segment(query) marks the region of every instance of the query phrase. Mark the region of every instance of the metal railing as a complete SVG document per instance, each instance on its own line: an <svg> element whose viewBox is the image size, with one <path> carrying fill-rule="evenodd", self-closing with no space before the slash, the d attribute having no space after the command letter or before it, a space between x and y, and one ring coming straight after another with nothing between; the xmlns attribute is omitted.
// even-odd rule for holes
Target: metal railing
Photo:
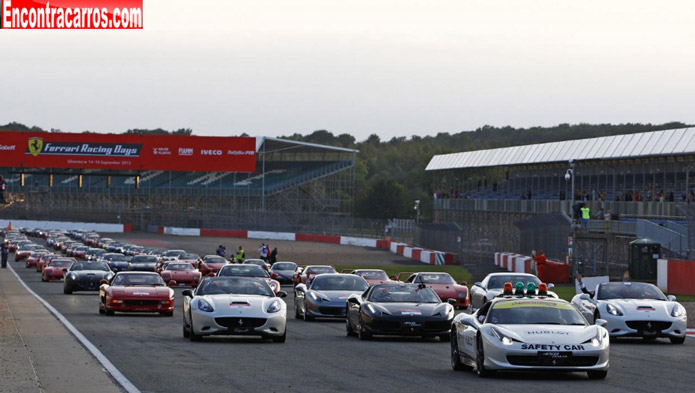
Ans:
<svg viewBox="0 0 695 393"><path fill-rule="evenodd" d="M668 228L646 220L637 220L636 224L637 232L637 236L641 238L646 238L660 243L662 247L671 251L679 256L685 257L687 253L688 244L686 235Z"/></svg>

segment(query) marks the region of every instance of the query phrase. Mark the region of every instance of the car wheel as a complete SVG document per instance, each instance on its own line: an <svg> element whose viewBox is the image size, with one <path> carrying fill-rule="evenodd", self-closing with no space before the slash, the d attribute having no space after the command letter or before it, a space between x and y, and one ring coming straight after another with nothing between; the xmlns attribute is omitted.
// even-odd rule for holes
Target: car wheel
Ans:
<svg viewBox="0 0 695 393"><path fill-rule="evenodd" d="M190 338L190 331L187 329L186 324L184 319L182 326L184 328L182 329L183 333L183 337L186 338Z"/></svg>
<svg viewBox="0 0 695 393"><path fill-rule="evenodd" d="M102 304L100 300L99 307L99 314L105 314L105 310L102 308Z"/></svg>
<svg viewBox="0 0 695 393"><path fill-rule="evenodd" d="M203 336L196 334L195 335L193 321L192 317L190 318L189 337L190 341L195 342L201 341Z"/></svg>
<svg viewBox="0 0 695 393"><path fill-rule="evenodd" d="M482 343L482 338L478 335L476 345L477 349L476 358L476 371L479 377L486 378L492 377L497 373L493 370L487 370L484 365L484 358L485 360L483 341Z"/></svg>
<svg viewBox="0 0 695 393"><path fill-rule="evenodd" d="M116 313L113 310L105 309L105 315L110 316L112 316Z"/></svg>
<svg viewBox="0 0 695 393"><path fill-rule="evenodd" d="M589 371L587 372L589 379L605 379L607 375L607 370L592 370L594 371Z"/></svg>
<svg viewBox="0 0 695 393"><path fill-rule="evenodd" d="M313 321L315 318L309 314L308 308L305 303L304 313L303 316L305 321Z"/></svg>
<svg viewBox="0 0 695 393"><path fill-rule="evenodd" d="M64 291L63 289L64 294L72 294L73 291L68 286L64 286Z"/></svg>
<svg viewBox="0 0 695 393"><path fill-rule="evenodd" d="M282 336L276 337L272 337L273 342L276 343L285 343L286 341L286 329Z"/></svg>
<svg viewBox="0 0 695 393"><path fill-rule="evenodd" d="M681 337L669 337L670 340L672 344L683 344L685 341L686 337L685 335Z"/></svg>
<svg viewBox="0 0 695 393"><path fill-rule="evenodd" d="M354 332L354 331L350 322L349 317L346 310L346 336L350 337L358 335Z"/></svg>
<svg viewBox="0 0 695 393"><path fill-rule="evenodd" d="M460 356L456 334L453 329L450 336L451 358L451 366L453 370L460 371L466 370L472 368L462 363L460 357Z"/></svg>
<svg viewBox="0 0 695 393"><path fill-rule="evenodd" d="M371 333L367 331L365 327L361 324L360 323L360 327L358 331L358 336L361 341L367 341L372 339L373 337Z"/></svg>
<svg viewBox="0 0 695 393"><path fill-rule="evenodd" d="M41 277L42 282L47 282L48 280L47 281L43 275L42 274L42 279Z"/></svg>
<svg viewBox="0 0 695 393"><path fill-rule="evenodd" d="M597 309L594 314L594 319L593 323L595 324L596 320L600 319L601 317L600 318L600 313Z"/></svg>
<svg viewBox="0 0 695 393"><path fill-rule="evenodd" d="M299 310L295 297L295 303L294 307L295 311L295 318L298 319L302 319L302 317L300 313L299 314Z"/></svg>

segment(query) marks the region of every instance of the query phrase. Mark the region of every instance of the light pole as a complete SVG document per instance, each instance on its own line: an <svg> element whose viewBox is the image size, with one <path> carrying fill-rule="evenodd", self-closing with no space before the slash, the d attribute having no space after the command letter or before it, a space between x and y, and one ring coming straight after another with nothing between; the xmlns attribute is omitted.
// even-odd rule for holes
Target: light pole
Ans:
<svg viewBox="0 0 695 393"><path fill-rule="evenodd" d="M414 211L415 209L416 215L416 223L419 223L420 209L420 200L415 200Z"/></svg>
<svg viewBox="0 0 695 393"><path fill-rule="evenodd" d="M570 251L570 261L572 269L576 272L575 253L576 238L575 211L574 207L575 201L575 178L574 167L575 165L573 160L570 160L569 163L570 167L567 171L565 175L565 181L571 181L571 204L570 204L572 223L571 221L572 235L572 241Z"/></svg>

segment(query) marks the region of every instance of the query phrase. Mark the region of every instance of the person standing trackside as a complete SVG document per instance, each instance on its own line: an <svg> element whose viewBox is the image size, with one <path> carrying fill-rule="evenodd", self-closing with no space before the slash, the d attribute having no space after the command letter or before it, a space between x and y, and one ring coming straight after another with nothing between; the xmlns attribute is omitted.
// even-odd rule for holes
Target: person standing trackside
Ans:
<svg viewBox="0 0 695 393"><path fill-rule="evenodd" d="M222 245L220 245L216 251L216 253L218 256L225 257L226 255L226 247L225 247Z"/></svg>
<svg viewBox="0 0 695 393"><path fill-rule="evenodd" d="M277 263L277 257L278 251L277 253L277 248L275 247L270 254L270 258L269 263L270 261L271 267L276 261Z"/></svg>
<svg viewBox="0 0 695 393"><path fill-rule="evenodd" d="M259 247L260 259L261 259L266 262L267 262L268 258L268 249L267 247L263 242L260 248Z"/></svg>
<svg viewBox="0 0 695 393"><path fill-rule="evenodd" d="M7 265L8 258L9 252L9 247L8 242L9 241L5 240L2 245L0 249L1 257L1 267L6 269Z"/></svg>
<svg viewBox="0 0 695 393"><path fill-rule="evenodd" d="M236 255L235 259L236 263L241 263L244 261L245 257L245 252L242 246L239 246L239 248L236 254Z"/></svg>

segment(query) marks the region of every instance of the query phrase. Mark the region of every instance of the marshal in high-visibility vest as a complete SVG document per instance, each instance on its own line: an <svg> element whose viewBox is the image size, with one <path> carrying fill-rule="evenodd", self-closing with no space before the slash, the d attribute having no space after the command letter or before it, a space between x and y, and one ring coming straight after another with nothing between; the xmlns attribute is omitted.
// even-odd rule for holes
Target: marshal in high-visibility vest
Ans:
<svg viewBox="0 0 695 393"><path fill-rule="evenodd" d="M581 208L581 219L584 220L589 220L590 218L590 208L586 206L585 206Z"/></svg>

